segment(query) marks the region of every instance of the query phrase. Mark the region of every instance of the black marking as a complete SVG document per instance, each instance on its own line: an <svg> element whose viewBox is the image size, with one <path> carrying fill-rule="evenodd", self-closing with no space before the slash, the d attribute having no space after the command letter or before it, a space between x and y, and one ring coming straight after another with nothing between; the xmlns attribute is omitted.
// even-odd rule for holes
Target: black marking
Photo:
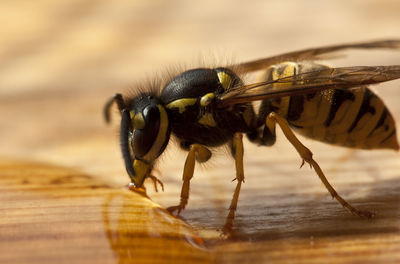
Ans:
<svg viewBox="0 0 400 264"><path fill-rule="evenodd" d="M271 68L269 68L266 73L266 81L272 81L273 80L273 76L272 75L273 69Z"/></svg>
<svg viewBox="0 0 400 264"><path fill-rule="evenodd" d="M304 96L291 96L290 99L289 103L289 107L287 115L287 120L290 121L295 121L299 119L304 110Z"/></svg>
<svg viewBox="0 0 400 264"><path fill-rule="evenodd" d="M357 124L360 120L365 114L370 113L373 115L376 113L374 112L376 112L374 107L370 105L370 102L373 97L377 97L368 89L365 89L364 91L363 100L361 106L357 115L352 124L347 131L349 133L351 133L357 125Z"/></svg>
<svg viewBox="0 0 400 264"><path fill-rule="evenodd" d="M335 89L333 94L332 99L330 110L327 118L324 123L325 127L329 127L331 123L334 119L337 112L342 104L347 100L353 101L354 103L355 98L354 94L352 92L344 90Z"/></svg>
<svg viewBox="0 0 400 264"><path fill-rule="evenodd" d="M289 102L288 108L287 119L289 121L294 121L300 118L304 110L304 101L305 97L303 96L291 96ZM278 69L278 75L282 75L285 70L292 65L287 65L284 67L282 67ZM297 65L293 67L293 76L297 76Z"/></svg>
<svg viewBox="0 0 400 264"><path fill-rule="evenodd" d="M285 65L284 67L279 67L276 69L276 73L277 72L279 76L281 76L285 70L289 65Z"/></svg>
<svg viewBox="0 0 400 264"><path fill-rule="evenodd" d="M317 93L313 92L315 93L310 93L305 95L307 101L309 101L313 99Z"/></svg>
<svg viewBox="0 0 400 264"><path fill-rule="evenodd" d="M396 134L396 129L392 129L394 130L386 137L379 143L382 144Z"/></svg>
<svg viewBox="0 0 400 264"><path fill-rule="evenodd" d="M374 131L376 130L380 127L384 125L384 122L389 113L386 107L385 107L376 125L370 132L367 137L371 136ZM385 129L386 131L388 130L386 129Z"/></svg>

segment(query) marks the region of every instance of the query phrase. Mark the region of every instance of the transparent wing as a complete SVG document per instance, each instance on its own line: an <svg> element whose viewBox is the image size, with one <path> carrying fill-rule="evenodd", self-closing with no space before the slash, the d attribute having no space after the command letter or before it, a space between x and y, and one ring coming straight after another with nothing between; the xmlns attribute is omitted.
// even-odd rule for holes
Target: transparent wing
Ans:
<svg viewBox="0 0 400 264"><path fill-rule="evenodd" d="M355 88L366 85L375 84L400 78L400 65L395 65L391 66L367 66L345 67L320 69L274 80L234 87L218 97L219 101L217 106L224 107L235 104L281 97L302 94L306 94L316 92L320 92L329 89L348 89Z"/></svg>
<svg viewBox="0 0 400 264"><path fill-rule="evenodd" d="M400 48L400 40L380 40L382 41L366 42L356 43L327 46L323 47L306 49L282 54L275 56L252 61L230 66L235 68L239 68L241 72L245 73L265 69L274 64L280 63L286 61L292 61L294 62L308 60L317 60L323 58L321 55L341 50L350 49L396 49Z"/></svg>

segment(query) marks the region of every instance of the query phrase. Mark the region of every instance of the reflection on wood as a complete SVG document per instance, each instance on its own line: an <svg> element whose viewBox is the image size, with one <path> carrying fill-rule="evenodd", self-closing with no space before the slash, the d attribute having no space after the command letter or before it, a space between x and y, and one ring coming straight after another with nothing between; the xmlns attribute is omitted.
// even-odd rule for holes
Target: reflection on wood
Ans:
<svg viewBox="0 0 400 264"><path fill-rule="evenodd" d="M194 230L180 220L173 217L164 209L150 201L147 197L135 196L128 192L120 193L114 192L108 196L103 206L103 217L108 239L115 254L122 263L141 260L145 262L150 259L157 262L168 261L176 263L182 261L197 262L193 260L205 261L210 259L207 253L203 240L198 236Z"/></svg>
<svg viewBox="0 0 400 264"><path fill-rule="evenodd" d="M186 261L201 262L211 259L203 241L192 228L180 220L175 218L143 195L120 189L113 189L106 185L95 181L89 176L77 171L55 166L34 163L4 161L0 162L0 181L1 191L0 196L2 216L0 222L0 263L80 263L113 263L143 263L149 260L182 263Z"/></svg>

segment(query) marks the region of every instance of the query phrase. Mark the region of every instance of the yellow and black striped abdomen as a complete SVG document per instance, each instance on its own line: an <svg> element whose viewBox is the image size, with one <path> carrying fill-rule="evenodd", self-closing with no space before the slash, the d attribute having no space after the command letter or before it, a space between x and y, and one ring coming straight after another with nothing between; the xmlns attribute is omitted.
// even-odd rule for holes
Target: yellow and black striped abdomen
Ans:
<svg viewBox="0 0 400 264"><path fill-rule="evenodd" d="M290 125L295 128L297 132L307 137L327 143L343 146L366 149L377 149L381 148L398 149L398 145L395 124L392 116L382 100L368 88L364 87L357 89L348 90L334 89L305 95L289 96L269 101L269 108L287 119ZM287 62L282 64L274 65L268 69L265 78L270 80L326 68L328 66L312 63L299 63Z"/></svg>

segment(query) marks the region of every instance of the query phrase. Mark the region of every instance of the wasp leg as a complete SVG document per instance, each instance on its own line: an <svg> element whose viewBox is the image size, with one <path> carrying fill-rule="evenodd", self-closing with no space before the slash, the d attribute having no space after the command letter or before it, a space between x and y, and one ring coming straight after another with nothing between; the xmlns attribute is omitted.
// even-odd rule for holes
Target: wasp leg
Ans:
<svg viewBox="0 0 400 264"><path fill-rule="evenodd" d="M190 146L188 155L184 166L183 177L183 183L181 191L180 204L176 206L172 206L166 209L171 213L177 210L177 215L179 215L181 211L185 208L188 202L189 197L190 183L191 178L193 177L195 164L195 160L201 163L206 161L210 159L211 155L211 151L205 147L199 144L192 144Z"/></svg>
<svg viewBox="0 0 400 264"><path fill-rule="evenodd" d="M121 94L118 93L108 99L104 107L103 112L104 118L106 122L106 123L110 123L111 120L110 115L110 110L113 103L116 102L118 106L119 111L122 112L122 110L126 108L125 105L123 98Z"/></svg>
<svg viewBox="0 0 400 264"><path fill-rule="evenodd" d="M312 166L320 179L334 199L336 199L343 207L347 208L350 212L359 216L364 217L371 218L374 214L370 212L366 211L362 211L357 209L352 206L341 197L330 184L316 161L312 157L312 152L299 141L292 131L288 124L286 120L277 114L272 111L268 116L266 120L266 125L270 130L275 127L276 123L278 123L286 137L295 148L300 155L303 160L302 165L306 162L310 164L311 168Z"/></svg>
<svg viewBox="0 0 400 264"><path fill-rule="evenodd" d="M235 133L233 138L232 145L232 153L235 159L236 171L236 178L233 180L237 180L237 184L233 196L229 209L229 213L226 219L226 221L222 230L224 234L228 234L231 232L232 228L238 201L240 191L242 182L244 182L244 178L243 155L243 147L242 134L238 133Z"/></svg>
<svg viewBox="0 0 400 264"><path fill-rule="evenodd" d="M161 187L163 192L164 190L164 186L161 180L159 180L156 176L152 175L149 175L146 177L153 181L154 188L157 193L158 191L157 182Z"/></svg>

